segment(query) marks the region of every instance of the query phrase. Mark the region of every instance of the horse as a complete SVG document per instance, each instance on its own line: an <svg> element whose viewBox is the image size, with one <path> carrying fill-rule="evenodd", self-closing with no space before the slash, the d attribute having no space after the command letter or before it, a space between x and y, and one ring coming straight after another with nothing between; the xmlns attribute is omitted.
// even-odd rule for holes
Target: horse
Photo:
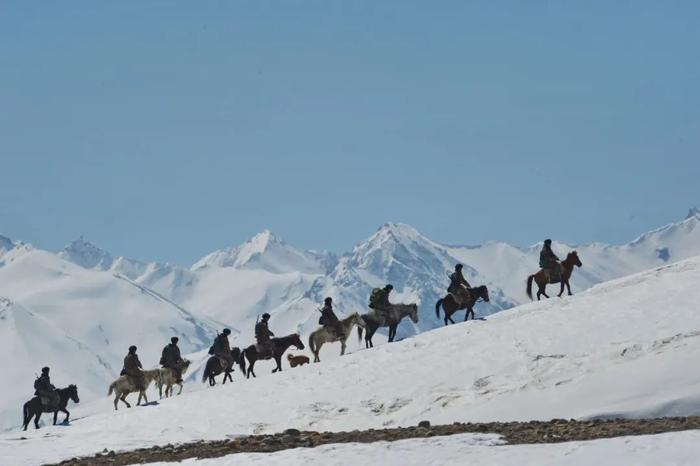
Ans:
<svg viewBox="0 0 700 466"><path fill-rule="evenodd" d="M253 368L256 361L260 359L274 359L276 363L276 368L271 371L274 373L282 370L281 361L282 356L287 349L291 346L295 346L299 351L306 348L301 340L300 335L295 333L282 338L272 338L271 342L273 349L272 355L259 355L255 344L251 345L241 352L238 362L241 370L248 378L252 375L256 377ZM249 363L247 371L245 360L247 359Z"/></svg>
<svg viewBox="0 0 700 466"><path fill-rule="evenodd" d="M133 392L139 392L137 403L137 406L140 405L142 398L148 404L148 400L146 394L146 390L154 380L160 387L161 373L161 369L143 370L144 385L143 389L139 389L133 382L130 376L122 375L109 385L108 396L115 392L114 406L116 411L118 408L118 401L122 401L129 409L131 406L126 400L126 396Z"/></svg>
<svg viewBox="0 0 700 466"><path fill-rule="evenodd" d="M388 312L388 318L383 318L375 312L361 315L362 320L366 323L365 343L367 348L373 347L372 338L374 334L379 327L389 327L389 332L388 341L393 342L395 337L397 328L399 324L406 316L410 316L413 323L418 323L418 308L417 304L392 304ZM361 343L363 329L362 327L358 326L358 339Z"/></svg>
<svg viewBox="0 0 700 466"><path fill-rule="evenodd" d="M558 298L562 295L566 286L568 289L568 295L572 295L569 281L575 266L582 267L582 263L580 260L576 251L572 251L567 256L565 260L561 262L561 275L560 279L551 280L547 275L543 269L532 275L527 278L527 285L526 292L528 297L532 300L532 285L533 279L538 284L537 300L540 300L541 295L543 295L547 298L549 298L545 291L546 285L549 283L556 283L561 282L561 289Z"/></svg>
<svg viewBox="0 0 700 466"><path fill-rule="evenodd" d="M223 369L221 359L217 356L211 356L206 363L202 378L202 383L209 381L210 386L216 385L215 377L219 375L223 372L224 373L223 384L226 384L227 378L230 382L234 382L231 375L233 371L233 363L227 364L229 365ZM240 350L238 347L234 347L230 353L231 357L231 361L237 361L240 356Z"/></svg>
<svg viewBox="0 0 700 466"><path fill-rule="evenodd" d="M475 319L473 307L477 300L481 298L486 302L490 301L487 287L484 285L469 289L470 290L465 289L466 301L460 304L455 299L454 295L450 293L446 296L438 300L435 306L436 316L439 320L440 316L440 307L442 307L445 313L444 321L445 325L448 325L448 321L454 324L455 323L451 317L457 311L466 309L464 321L467 321L471 312L472 318Z"/></svg>
<svg viewBox="0 0 700 466"><path fill-rule="evenodd" d="M53 425L56 425L58 413L60 411L66 414L63 424L68 424L70 414L66 407L69 399L75 403L79 403L78 391L76 385L72 384L67 387L57 390L59 401L57 409L52 411L45 408L39 396L36 396L24 404L23 409L23 430L26 431L32 417L34 417L34 424L36 429L39 429L39 420L42 413L54 412Z"/></svg>
<svg viewBox="0 0 700 466"><path fill-rule="evenodd" d="M316 330L309 335L308 343L310 349L314 355L314 362L320 362L319 354L320 350L324 343L341 341L341 356L345 354L346 348L346 343L354 326L357 325L362 329L366 326L365 321L360 317L359 313L354 313L338 322L342 328L344 337L342 339L337 337L334 330L324 326Z"/></svg>
<svg viewBox="0 0 700 466"><path fill-rule="evenodd" d="M159 396L162 400L164 394L166 398L172 396L173 388L174 385L178 385L179 389L178 396L182 393L183 386L182 383L178 383L172 370L168 368L160 368L160 376L158 384L159 392ZM188 369L191 363L188 359L183 359L181 365L181 376L182 378ZM163 391L163 386L166 386L164 393Z"/></svg>

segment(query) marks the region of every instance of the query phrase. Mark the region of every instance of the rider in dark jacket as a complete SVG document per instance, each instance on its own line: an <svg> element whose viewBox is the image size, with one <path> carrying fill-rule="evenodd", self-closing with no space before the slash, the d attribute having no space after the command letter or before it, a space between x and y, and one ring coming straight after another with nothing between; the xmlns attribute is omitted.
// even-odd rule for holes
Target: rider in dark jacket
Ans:
<svg viewBox="0 0 700 466"><path fill-rule="evenodd" d="M51 383L49 375L49 367L43 367L41 376L35 380L34 386L35 390L35 395L39 396L45 406L56 406L59 402L57 390Z"/></svg>
<svg viewBox="0 0 700 466"><path fill-rule="evenodd" d="M321 316L320 323L325 327L335 334L336 338L342 339L345 337L342 325L334 312L332 298L327 296L324 301L324 306L321 310Z"/></svg>
<svg viewBox="0 0 700 466"><path fill-rule="evenodd" d="M393 289L393 285L388 284L380 290L373 307L376 315L381 318L386 319L391 309L391 304L389 298L390 293Z"/></svg>
<svg viewBox="0 0 700 466"><path fill-rule="evenodd" d="M553 252L551 247L552 241L551 239L546 239L540 253L540 257L539 264L542 269L544 269L550 273L557 273L560 269L560 260L557 255Z"/></svg>
<svg viewBox="0 0 700 466"><path fill-rule="evenodd" d="M230 329L224 328L221 334L217 335L213 345L213 354L219 358L222 362L222 366L226 367L230 367L233 363L233 357L231 353L231 349L228 337L231 333Z"/></svg>
<svg viewBox="0 0 700 466"><path fill-rule="evenodd" d="M471 286L464 277L462 273L463 265L461 264L456 264L454 272L450 276L450 284L447 291L450 293L457 293L460 287L472 288Z"/></svg>
<svg viewBox="0 0 700 466"><path fill-rule="evenodd" d="M137 347L133 345L129 347L129 351L127 355L124 359L124 363L122 371L122 375L127 375L132 381L135 387L140 390L145 390L145 378L142 369L142 365L136 353Z"/></svg>
<svg viewBox="0 0 700 466"><path fill-rule="evenodd" d="M255 337L258 345L261 351L267 351L271 352L271 338L274 337L274 333L269 330L268 323L270 318L270 314L264 313L262 317L260 322L256 323L255 330Z"/></svg>
<svg viewBox="0 0 700 466"><path fill-rule="evenodd" d="M171 370L178 384L182 384L182 360L180 350L177 344L179 340L178 337L171 337L171 343L165 346L162 352L160 363L163 368L167 368Z"/></svg>

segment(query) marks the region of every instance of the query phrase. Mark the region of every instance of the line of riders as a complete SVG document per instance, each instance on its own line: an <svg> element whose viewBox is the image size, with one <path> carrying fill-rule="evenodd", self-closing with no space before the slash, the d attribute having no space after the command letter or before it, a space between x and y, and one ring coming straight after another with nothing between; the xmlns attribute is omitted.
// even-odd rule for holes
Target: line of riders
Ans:
<svg viewBox="0 0 700 466"><path fill-rule="evenodd" d="M41 401L45 411L52 412L56 410L60 401L57 390L51 383L49 375L50 367L44 367L34 384L35 394ZM182 384L182 370L184 361L178 346L178 337L174 336L163 349L160 361L161 366L172 371L176 384ZM269 328L270 314L264 313L255 326L256 349L259 359L271 358L273 352L272 339L275 335ZM123 362L123 368L120 375L127 376L138 390L146 390L146 383L142 365L137 354L137 346L131 345ZM346 337L343 325L333 309L333 299L327 296L320 311L319 323L338 340L344 340ZM552 240L546 239L540 253L539 264L550 283L556 281L562 272L562 265L551 247ZM458 263L449 277L450 281L447 291L457 303L464 303L470 298L471 286L462 273L463 265ZM235 362L228 338L232 332L226 327L215 339L208 353L220 359L221 367L232 367ZM382 288L375 288L370 295L369 306L380 319L386 319L392 307L389 297L394 287L390 284Z"/></svg>

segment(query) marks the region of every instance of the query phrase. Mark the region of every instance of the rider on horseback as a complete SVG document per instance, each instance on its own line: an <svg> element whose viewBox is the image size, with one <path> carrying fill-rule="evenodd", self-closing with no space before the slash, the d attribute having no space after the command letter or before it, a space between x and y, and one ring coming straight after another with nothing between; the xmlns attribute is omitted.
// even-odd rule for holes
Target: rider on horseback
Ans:
<svg viewBox="0 0 700 466"><path fill-rule="evenodd" d="M551 239L546 239L540 253L539 265L544 271L550 281L555 278L559 277L561 274L561 267L560 260L557 255L553 252L551 247L552 241Z"/></svg>
<svg viewBox="0 0 700 466"><path fill-rule="evenodd" d="M171 343L165 346L162 352L162 356L160 360L160 363L163 368L167 368L171 370L176 380L175 384L182 384L182 361L180 350L177 344L179 340L178 337L171 337Z"/></svg>
<svg viewBox="0 0 700 466"><path fill-rule="evenodd" d="M136 353L137 347L133 345L129 347L127 356L124 359L123 368L120 375L126 375L137 390L146 390L145 379L142 369L142 365Z"/></svg>
<svg viewBox="0 0 700 466"><path fill-rule="evenodd" d="M229 328L225 328L216 338L213 344L211 354L219 358L222 368L228 368L234 363L231 353L231 349L228 337L231 332Z"/></svg>
<svg viewBox="0 0 700 466"><path fill-rule="evenodd" d="M455 265L455 271L449 275L450 280L450 284L447 291L453 295L458 303L462 303L467 297L465 292L470 289L471 289L471 285L466 280L462 273L463 265L459 263Z"/></svg>
<svg viewBox="0 0 700 466"><path fill-rule="evenodd" d="M41 376L35 380L34 385L35 391L35 395L39 397L44 407L49 408L58 406L60 399L57 391L54 385L51 384L49 374L49 367L43 367Z"/></svg>
<svg viewBox="0 0 700 466"><path fill-rule="evenodd" d="M392 306L389 300L389 296L394 286L388 283L384 288L373 290L370 299L369 307L374 309L375 313L379 318L384 320L388 318Z"/></svg>
<svg viewBox="0 0 700 466"><path fill-rule="evenodd" d="M261 321L257 322L255 328L255 336L257 343L259 353L268 354L272 355L272 345L271 338L274 337L274 333L270 331L268 326L268 322L270 318L270 314L264 313L262 316Z"/></svg>
<svg viewBox="0 0 700 466"><path fill-rule="evenodd" d="M345 337L342 325L333 310L332 300L331 296L324 299L324 306L321 310L321 316L318 323L322 325L331 333L335 335L337 339L342 339Z"/></svg>

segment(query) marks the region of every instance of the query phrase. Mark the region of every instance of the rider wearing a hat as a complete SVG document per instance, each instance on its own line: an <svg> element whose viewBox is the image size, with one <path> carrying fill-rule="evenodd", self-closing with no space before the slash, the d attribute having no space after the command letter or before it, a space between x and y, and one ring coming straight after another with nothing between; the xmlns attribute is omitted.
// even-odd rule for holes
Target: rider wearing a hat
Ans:
<svg viewBox="0 0 700 466"><path fill-rule="evenodd" d="M40 397L43 405L47 407L56 406L59 401L59 397L55 387L51 383L49 375L49 367L43 367L41 371L41 376L35 380L34 386L35 390L35 395Z"/></svg>
<svg viewBox="0 0 700 466"><path fill-rule="evenodd" d="M324 306L321 310L321 316L319 323L329 330L339 339L343 339L345 336L343 328L333 309L333 302L331 296L324 299Z"/></svg>
<svg viewBox="0 0 700 466"><path fill-rule="evenodd" d="M222 367L230 367L233 363L233 357L231 353L231 349L228 337L231 333L230 329L224 328L221 334L217 335L213 345L213 354L219 358L221 362Z"/></svg>
<svg viewBox="0 0 700 466"><path fill-rule="evenodd" d="M560 260L557 255L553 252L551 247L552 243L552 239L546 239L541 250L539 263L540 267L550 274L550 279L552 272L557 273L560 269Z"/></svg>
<svg viewBox="0 0 700 466"><path fill-rule="evenodd" d="M270 314L264 313L261 317L260 321L256 323L255 328L255 336L257 343L259 352L272 352L271 339L275 334L269 330L268 322L270 318Z"/></svg>
<svg viewBox="0 0 700 466"><path fill-rule="evenodd" d="M177 336L171 337L171 343L165 346L162 352L162 356L160 360L160 363L163 368L167 368L171 370L178 384L182 383L182 361L180 350L177 344L179 340Z"/></svg>
<svg viewBox="0 0 700 466"><path fill-rule="evenodd" d="M137 390L146 390L145 381L142 369L142 365L136 353L137 347L133 345L129 347L128 355L124 359L124 365L121 374L125 375L129 378Z"/></svg>
<svg viewBox="0 0 700 466"><path fill-rule="evenodd" d="M464 277L462 272L463 266L462 264L455 264L455 271L449 276L450 280L450 284L447 291L454 294L460 290L460 287L471 288L471 286Z"/></svg>

